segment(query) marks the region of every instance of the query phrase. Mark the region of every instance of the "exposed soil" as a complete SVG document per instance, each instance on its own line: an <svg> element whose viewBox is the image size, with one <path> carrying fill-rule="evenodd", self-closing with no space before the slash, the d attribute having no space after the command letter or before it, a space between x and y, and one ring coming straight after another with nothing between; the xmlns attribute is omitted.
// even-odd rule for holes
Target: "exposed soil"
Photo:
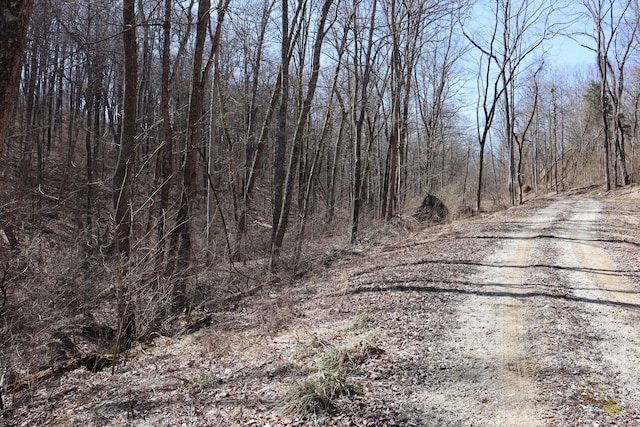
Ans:
<svg viewBox="0 0 640 427"><path fill-rule="evenodd" d="M373 237L366 243L344 250L327 252L323 265L301 281L271 285L255 296L243 300L236 309L209 313L212 325L180 338L159 337L150 345L133 350L129 361L115 371L92 374L80 369L4 397L6 409L0 422L13 425L260 426L298 425L359 426L640 426L640 308L639 285L640 204L639 189L631 187L604 195L594 193L537 199L507 211L406 233L398 237ZM337 393L317 406L315 415L283 409L292 390L310 378L329 376L326 359L337 349L357 349L361 352L340 375L340 384L348 384L352 392Z"/></svg>

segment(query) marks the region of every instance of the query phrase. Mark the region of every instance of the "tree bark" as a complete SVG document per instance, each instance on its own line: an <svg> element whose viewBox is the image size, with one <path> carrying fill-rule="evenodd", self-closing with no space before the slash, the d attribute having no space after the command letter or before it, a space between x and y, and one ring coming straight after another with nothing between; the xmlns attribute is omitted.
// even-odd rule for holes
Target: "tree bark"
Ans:
<svg viewBox="0 0 640 427"><path fill-rule="evenodd" d="M320 134L318 143L308 172L305 174L303 183L304 191L300 191L302 198L299 208L300 214L300 222L296 242L294 260L294 270L297 270L302 244L308 216L312 190L315 179L319 170L320 157L324 149L326 136L328 132L332 117L333 100L336 92L341 69L342 57L346 49L348 30L345 28L341 42L337 52L337 62L327 104L327 111ZM342 136L345 123L344 117L340 122L338 134L338 141Z"/></svg>
<svg viewBox="0 0 640 427"><path fill-rule="evenodd" d="M261 20L256 49L256 57L252 65L252 77L250 93L246 95L251 99L247 105L245 161L241 199L238 204L239 208L236 216L237 220L236 227L236 240L234 246L234 255L247 232L247 221L253 194L253 190L256 176L260 171L264 149L263 133L257 138L256 120L257 112L258 89L265 35L271 11L276 1L271 0L269 3L265 3ZM279 93L279 76L278 78L265 120L266 125L262 129L268 128Z"/></svg>
<svg viewBox="0 0 640 427"><path fill-rule="evenodd" d="M15 93L18 88L28 26L34 2L33 0L17 0L9 2L5 1L0 8L0 43L0 98L3 102L0 102L0 158L1 158L12 118Z"/></svg>
<svg viewBox="0 0 640 427"><path fill-rule="evenodd" d="M280 102L277 143L276 141L274 164L273 189L272 232L271 239L271 260L277 259L279 254L279 248L276 243L276 237L278 226L282 212L284 185L286 173L285 167L286 151L288 135L287 134L287 121L289 89L289 52L290 48L289 33L288 2L284 0L282 2L282 31L281 52L280 79L281 83ZM275 271L275 266L270 263L270 270Z"/></svg>
<svg viewBox="0 0 640 427"><path fill-rule="evenodd" d="M204 91L202 68L203 55L207 29L209 24L210 16L210 0L199 1L198 10L198 21L196 27L196 35L193 60L190 103L189 108L187 132L183 157L182 174L182 188L179 208L174 231L177 237L177 248L172 248L176 256L176 271L182 275L186 275L191 259L191 218L197 190L196 167L196 151L200 137L200 121L202 110ZM186 289L186 283L184 277L180 277L177 281L173 293L173 309L178 311L185 307L186 301L185 293Z"/></svg>
<svg viewBox="0 0 640 427"><path fill-rule="evenodd" d="M608 110L606 104L607 70L604 61L603 53L599 50L598 53L598 65L601 77L600 94L600 98L601 116L603 120L603 129L604 136L603 140L604 156L605 187L607 191L611 190L610 167L610 138Z"/></svg>
<svg viewBox="0 0 640 427"><path fill-rule="evenodd" d="M123 5L123 19L124 29L123 33L125 66L124 67L124 85L122 130L117 164L113 182L113 200L115 215L115 222L116 230L115 243L117 254L122 257L128 258L130 251L130 239L131 217L130 207L131 189L135 156L135 146L137 107L137 49L135 19L135 5L134 0L124 0Z"/></svg>
<svg viewBox="0 0 640 427"><path fill-rule="evenodd" d="M377 0L373 0L370 18L366 52L364 60L365 62L362 76L356 75L355 79L356 87L356 95L360 84L360 99L354 101L354 109L355 135L353 147L354 168L353 175L353 188L352 186L353 199L351 233L350 240L352 244L356 243L359 226L360 210L361 204L362 170L362 133L369 95L369 84L372 65L372 53L373 49L375 21L377 8ZM356 43L358 42L359 32L357 25L357 14L353 16L354 28L354 34L356 38ZM354 52L355 73L358 73L358 68L362 65L359 61L358 53ZM359 103L359 107L356 111L356 103Z"/></svg>

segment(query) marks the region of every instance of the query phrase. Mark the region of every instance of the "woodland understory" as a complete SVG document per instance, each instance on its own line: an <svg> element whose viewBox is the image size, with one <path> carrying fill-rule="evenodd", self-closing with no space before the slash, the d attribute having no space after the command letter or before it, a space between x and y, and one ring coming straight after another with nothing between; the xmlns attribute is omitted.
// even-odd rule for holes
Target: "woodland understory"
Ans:
<svg viewBox="0 0 640 427"><path fill-rule="evenodd" d="M37 0L33 9L7 139L0 142L0 390L22 390L41 377L84 366L94 370L120 367L132 346L192 331L211 321L211 310L231 310L266 287L292 284L343 254L399 231L425 226L415 211L429 195L444 203L447 214L428 217L438 223L521 204L525 196L603 184L606 190L631 184L637 177L640 83L637 1L585 0L578 2L500 0L477 6L471 1L336 0L273 2L136 0L71 2L58 0ZM588 69L560 70L545 55L561 37L575 37L574 24L582 27L580 39L593 53ZM487 22L475 22L479 7Z"/></svg>

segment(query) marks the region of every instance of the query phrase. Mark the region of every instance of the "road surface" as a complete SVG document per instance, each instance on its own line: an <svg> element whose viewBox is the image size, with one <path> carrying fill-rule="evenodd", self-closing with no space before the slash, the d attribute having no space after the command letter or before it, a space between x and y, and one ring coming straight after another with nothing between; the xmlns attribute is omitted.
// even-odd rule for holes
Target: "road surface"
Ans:
<svg viewBox="0 0 640 427"><path fill-rule="evenodd" d="M449 380L436 389L428 389L423 396L426 404L444 414L440 424L490 426L593 425L640 425L640 301L636 284L627 278L629 272L619 271L605 249L607 242L598 231L602 213L601 202L587 198L572 198L555 201L530 216L509 223L506 235L497 240L494 251L486 256L470 279L457 313L451 336L442 344L449 347L445 350L457 355L458 366L452 367Z"/></svg>

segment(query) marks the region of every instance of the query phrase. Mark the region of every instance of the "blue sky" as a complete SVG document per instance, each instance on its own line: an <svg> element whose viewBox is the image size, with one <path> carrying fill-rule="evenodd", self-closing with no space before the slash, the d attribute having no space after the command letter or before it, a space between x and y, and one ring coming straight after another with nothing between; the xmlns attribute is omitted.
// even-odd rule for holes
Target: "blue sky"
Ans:
<svg viewBox="0 0 640 427"><path fill-rule="evenodd" d="M582 46L577 42L566 37L556 36L550 43L548 57L551 63L561 68L588 67L595 65L595 53L592 51Z"/></svg>

